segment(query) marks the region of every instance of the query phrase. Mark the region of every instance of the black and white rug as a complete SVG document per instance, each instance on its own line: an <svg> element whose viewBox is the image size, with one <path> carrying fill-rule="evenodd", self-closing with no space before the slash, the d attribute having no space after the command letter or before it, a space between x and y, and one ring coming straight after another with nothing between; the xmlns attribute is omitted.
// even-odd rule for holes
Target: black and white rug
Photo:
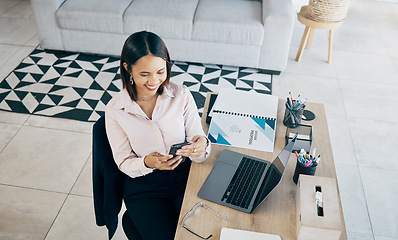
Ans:
<svg viewBox="0 0 398 240"><path fill-rule="evenodd" d="M83 121L95 121L103 114L107 103L122 87L119 71L119 58L110 56L86 54L82 53L44 50L37 48L20 63L18 67L0 82L0 110L45 116L71 119ZM194 97L200 113L203 111L206 93L210 91L218 92L220 88L234 88L246 91L254 91L266 94L272 94L272 75L261 73L257 69L209 64L192 63L175 61L173 64L171 81L188 86Z"/></svg>

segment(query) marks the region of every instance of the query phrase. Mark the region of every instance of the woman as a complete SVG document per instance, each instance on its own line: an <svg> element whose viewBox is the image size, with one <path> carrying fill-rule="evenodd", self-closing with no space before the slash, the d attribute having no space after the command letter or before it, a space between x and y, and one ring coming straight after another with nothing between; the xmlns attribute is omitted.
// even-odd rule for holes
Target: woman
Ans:
<svg viewBox="0 0 398 240"><path fill-rule="evenodd" d="M171 65L169 53L164 43L159 36L150 32L143 31L132 34L126 41L121 54L120 67L120 73L123 85L123 89L107 104L105 117L107 133L115 161L120 170L126 174L123 196L127 210L137 229L143 239L173 239L185 189L191 161L182 161L183 157L189 157L192 161L199 162L204 161L210 152L210 144L204 133L193 97L187 88L169 82L171 74ZM176 158L168 154L171 145L186 141L191 143L178 150Z"/></svg>

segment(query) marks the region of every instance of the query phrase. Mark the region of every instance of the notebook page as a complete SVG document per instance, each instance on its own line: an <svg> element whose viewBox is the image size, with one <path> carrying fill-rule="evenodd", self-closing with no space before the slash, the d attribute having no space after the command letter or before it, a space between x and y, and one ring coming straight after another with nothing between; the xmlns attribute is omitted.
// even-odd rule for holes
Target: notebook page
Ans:
<svg viewBox="0 0 398 240"><path fill-rule="evenodd" d="M257 93L253 91L249 92L241 91L233 89L221 89L219 93L213 108L212 111L220 111L237 113L241 114L257 116L269 118L276 119L277 113L278 97L276 96Z"/></svg>

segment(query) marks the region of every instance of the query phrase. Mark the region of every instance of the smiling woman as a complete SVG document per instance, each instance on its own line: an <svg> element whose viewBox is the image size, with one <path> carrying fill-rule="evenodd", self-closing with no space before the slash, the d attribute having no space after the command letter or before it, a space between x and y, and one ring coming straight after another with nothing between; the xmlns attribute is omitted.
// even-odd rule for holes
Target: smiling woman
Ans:
<svg viewBox="0 0 398 240"><path fill-rule="evenodd" d="M167 48L161 38L154 33L143 31L132 34L126 41L122 51L120 63L120 70L123 88L107 105L105 113L106 132L110 143L114 159L119 169L125 174L123 196L128 214L142 239L173 239L183 198L191 161L182 161L183 157L187 157L196 162L203 162L210 152L210 147L203 131L195 102L189 90L184 86L180 86L169 82L171 73L170 57ZM176 156L169 154L170 146L184 142L190 142L176 152Z"/></svg>
<svg viewBox="0 0 398 240"><path fill-rule="evenodd" d="M130 77L130 83L134 94L135 92L135 101L149 118L152 119L152 113L156 103L156 100L159 94L159 90L164 82L168 80L166 70L166 61L159 57L152 55L146 55L138 60L137 62L130 67L128 65L125 61L122 66L129 72L131 72ZM131 69L130 71L127 69Z"/></svg>
<svg viewBox="0 0 398 240"><path fill-rule="evenodd" d="M128 91L133 101L137 99L138 96L137 87L141 89L142 83L146 83L149 79L148 87L149 90L155 90L154 87L158 85L149 85L151 82L155 82L160 79L164 85L168 85L171 74L171 65L170 56L166 46L160 37L155 34L150 32L143 31L131 35L126 41L122 50L120 63L121 77L123 83L123 87ZM163 94L163 88L155 87L157 89L156 94ZM144 90L141 94L146 95L147 94ZM138 80L139 85L136 84Z"/></svg>

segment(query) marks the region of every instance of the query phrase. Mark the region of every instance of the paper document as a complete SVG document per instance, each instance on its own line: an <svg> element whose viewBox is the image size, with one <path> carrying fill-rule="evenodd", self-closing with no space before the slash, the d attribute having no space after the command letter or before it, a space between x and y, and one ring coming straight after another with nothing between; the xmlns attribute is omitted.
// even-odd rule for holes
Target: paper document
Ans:
<svg viewBox="0 0 398 240"><path fill-rule="evenodd" d="M277 235L262 233L247 231L235 229L226 228L222 228L221 231L220 240L270 240L281 240L281 237Z"/></svg>
<svg viewBox="0 0 398 240"><path fill-rule="evenodd" d="M212 118L209 129L208 138L212 143L262 151L273 152L276 126L277 115L278 97L276 96L261 94L253 92L247 92L230 89L222 89L219 94L213 107Z"/></svg>

